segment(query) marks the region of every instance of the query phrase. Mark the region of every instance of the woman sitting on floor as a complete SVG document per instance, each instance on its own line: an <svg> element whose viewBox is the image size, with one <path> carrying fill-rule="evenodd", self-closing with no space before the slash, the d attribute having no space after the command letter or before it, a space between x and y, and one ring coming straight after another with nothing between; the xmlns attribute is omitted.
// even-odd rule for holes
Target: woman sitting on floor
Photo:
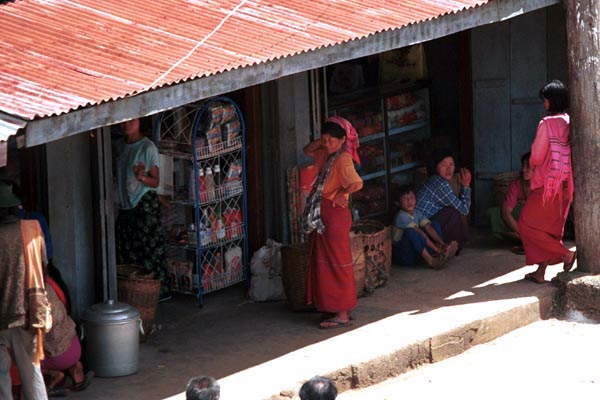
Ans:
<svg viewBox="0 0 600 400"><path fill-rule="evenodd" d="M524 205L530 190L530 182L532 175L532 171L529 164L531 153L529 152L522 156L521 161L521 173L520 178L515 180L510 183L501 207L494 207L487 210L490 217L492 232L496 234L510 239L517 240L519 244L512 247L510 250L517 254L525 254L521 241L518 224L519 216Z"/></svg>
<svg viewBox="0 0 600 400"><path fill-rule="evenodd" d="M469 238L467 222L463 217L469 214L471 203L471 172L466 168L460 168L458 175L458 181L461 187L460 192L456 195L450 184L455 172L455 162L452 152L448 149L440 149L433 153L427 168L430 176L425 182L417 194L417 203L415 209L422 217L438 223L441 227L442 235L447 243L454 241L458 242L459 252Z"/></svg>

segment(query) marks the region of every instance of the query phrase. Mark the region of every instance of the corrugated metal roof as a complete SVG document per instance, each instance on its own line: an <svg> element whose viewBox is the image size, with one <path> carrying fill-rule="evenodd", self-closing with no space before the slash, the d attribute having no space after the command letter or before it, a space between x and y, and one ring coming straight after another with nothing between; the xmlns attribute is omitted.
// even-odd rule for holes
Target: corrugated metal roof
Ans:
<svg viewBox="0 0 600 400"><path fill-rule="evenodd" d="M281 0L277 1L249 0L18 0L0 7L0 111L29 120L61 114L84 107L122 98L183 81L262 63L366 37L375 33L391 30L484 4L490 0Z"/></svg>

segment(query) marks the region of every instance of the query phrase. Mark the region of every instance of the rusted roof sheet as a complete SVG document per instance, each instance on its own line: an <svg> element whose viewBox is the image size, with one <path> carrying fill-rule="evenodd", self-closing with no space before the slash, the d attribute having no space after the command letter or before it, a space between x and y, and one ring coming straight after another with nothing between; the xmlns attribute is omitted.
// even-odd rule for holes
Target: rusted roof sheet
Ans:
<svg viewBox="0 0 600 400"><path fill-rule="evenodd" d="M28 120L62 114L74 110L138 94L164 86L286 57L366 37L376 33L399 28L488 3L489 0L256 0L23 0L0 5L0 111Z"/></svg>

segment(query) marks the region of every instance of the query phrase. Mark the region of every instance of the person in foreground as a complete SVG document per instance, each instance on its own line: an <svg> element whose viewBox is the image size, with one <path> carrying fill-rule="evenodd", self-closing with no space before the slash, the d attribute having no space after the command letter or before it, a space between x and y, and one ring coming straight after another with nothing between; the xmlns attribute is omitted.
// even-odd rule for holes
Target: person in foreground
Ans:
<svg viewBox="0 0 600 400"><path fill-rule="evenodd" d="M565 248L562 241L566 219L573 199L574 189L571 159L570 130L570 118L566 111L568 107L568 90L561 81L553 80L545 85L539 93L548 115L539 122L535 139L531 148L530 164L533 171L530 186L530 192L519 218L518 227L525 251L527 265L538 265L537 270L526 275L525 279L541 284L545 282L545 272L548 265L562 262L565 273L571 270L576 260L576 253Z"/></svg>
<svg viewBox="0 0 600 400"><path fill-rule="evenodd" d="M322 138L313 141L304 148L304 153L313 158L319 172L307 201L303 216L302 228L305 233L310 235L309 260L307 271L306 298L309 305L314 305L316 309L324 314L325 318L319 325L322 330L350 325L350 313L357 304L352 256L350 245L350 233L352 218L348 205L349 195L361 189L364 184L354 167L353 160L360 164L357 151L358 145L358 136L353 126L342 117L332 117L325 121L322 131Z"/></svg>
<svg viewBox="0 0 600 400"><path fill-rule="evenodd" d="M427 168L430 176L425 182L417 194L417 202L415 210L420 213L422 217L427 218L440 224L443 236L447 243L454 241L458 242L458 249L462 248L469 238L467 221L462 217L469 214L471 203L471 172L466 168L460 168L458 175L458 181L461 187L458 197L454 192L450 184L455 172L455 161L452 152L448 149L438 149L432 153Z"/></svg>
<svg viewBox="0 0 600 400"><path fill-rule="evenodd" d="M487 210L490 217L492 232L510 239L519 241L521 243L512 247L511 251L517 254L525 254L518 226L518 220L530 190L530 183L532 175L532 171L529 162L531 153L529 152L522 156L521 161L521 173L519 178L511 182L509 185L501 207L494 207Z"/></svg>
<svg viewBox="0 0 600 400"><path fill-rule="evenodd" d="M422 259L433 269L441 269L449 258L451 253L455 253L457 249L457 243L453 242L449 245L443 242L440 224L424 218L415 210L416 200L414 192L410 186L401 186L396 192L395 198L397 199L400 209L394 218L393 231L392 258L394 264L403 265L416 265Z"/></svg>
<svg viewBox="0 0 600 400"><path fill-rule="evenodd" d="M336 399L338 392L336 386L329 378L317 376L312 378L303 384L299 392L299 396L301 400L332 400Z"/></svg>
<svg viewBox="0 0 600 400"><path fill-rule="evenodd" d="M191 378L186 387L186 400L219 400L220 396L220 386L218 382L215 378L208 376L199 376L197 377Z"/></svg>
<svg viewBox="0 0 600 400"><path fill-rule="evenodd" d="M39 363L43 358L43 333L48 332L52 325L49 304L45 290L43 275L43 266L47 262L44 238L41 227L36 220L20 220L15 214L20 201L13 193L11 186L0 182L0 266L0 340L0 399L13 399L10 369L12 355L19 373L23 398L39 400L48 399Z"/></svg>

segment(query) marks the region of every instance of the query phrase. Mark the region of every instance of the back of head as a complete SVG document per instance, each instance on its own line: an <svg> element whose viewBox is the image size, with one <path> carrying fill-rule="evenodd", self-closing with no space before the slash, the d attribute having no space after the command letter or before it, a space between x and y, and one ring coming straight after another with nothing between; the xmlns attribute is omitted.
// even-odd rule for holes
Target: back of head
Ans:
<svg viewBox="0 0 600 400"><path fill-rule="evenodd" d="M8 180L0 180L0 208L11 208L19 206L21 204L21 200L15 194L13 189L15 188L14 184Z"/></svg>
<svg viewBox="0 0 600 400"><path fill-rule="evenodd" d="M317 376L312 378L308 381L303 384L300 390L299 395L301 400L334 400L337 396L337 389L334 383L329 379L325 377L321 377Z"/></svg>
<svg viewBox="0 0 600 400"><path fill-rule="evenodd" d="M191 379L188 383L186 389L186 400L219 400L220 396L220 386L216 379L212 377L208 376L200 376Z"/></svg>
<svg viewBox="0 0 600 400"><path fill-rule="evenodd" d="M549 82L541 89L539 94L541 99L547 99L549 103L549 113L561 113L565 111L569 106L569 96L567 87L559 80L553 80Z"/></svg>

